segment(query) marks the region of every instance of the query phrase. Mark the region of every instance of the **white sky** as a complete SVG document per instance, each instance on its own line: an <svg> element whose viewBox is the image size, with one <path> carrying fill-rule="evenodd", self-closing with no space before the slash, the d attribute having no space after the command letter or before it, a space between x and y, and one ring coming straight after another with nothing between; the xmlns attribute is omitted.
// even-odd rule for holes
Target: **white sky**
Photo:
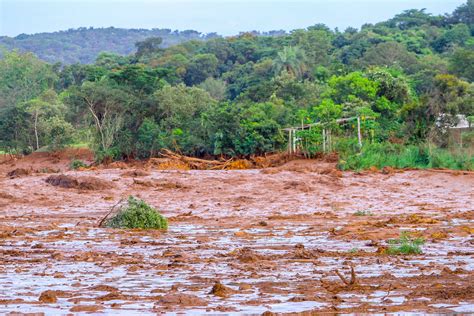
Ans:
<svg viewBox="0 0 474 316"><path fill-rule="evenodd" d="M103 27L148 28L193 29L204 33L215 32L224 35L231 35L239 32L256 30L265 31L282 29L287 30L302 28L319 23L324 23L332 28L338 27L342 30L349 26L359 27L364 23L369 22L373 23L387 19L406 9L417 8L427 8L428 12L436 14L451 12L458 6L466 2L463 0L312 0L204 0L43 0L0 0L0 35L15 36L21 33L49 32L80 27Z"/></svg>

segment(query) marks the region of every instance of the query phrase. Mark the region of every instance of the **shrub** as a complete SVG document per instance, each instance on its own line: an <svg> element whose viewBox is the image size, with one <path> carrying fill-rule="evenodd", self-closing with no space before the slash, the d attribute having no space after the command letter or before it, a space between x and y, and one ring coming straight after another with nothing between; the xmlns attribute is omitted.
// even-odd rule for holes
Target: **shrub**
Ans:
<svg viewBox="0 0 474 316"><path fill-rule="evenodd" d="M413 254L421 254L423 250L419 247L424 244L424 240L421 238L414 238L410 237L408 233L406 231L400 235L400 238L387 241L390 245L386 252L391 255L406 254L406 255Z"/></svg>
<svg viewBox="0 0 474 316"><path fill-rule="evenodd" d="M137 199L130 195L126 204L121 207L115 215L104 222L103 226L111 228L127 228L131 229L135 228L146 229L161 229L166 230L168 227L168 220L155 209L148 205L145 201Z"/></svg>
<svg viewBox="0 0 474 316"><path fill-rule="evenodd" d="M79 169L80 168L84 168L88 166L82 161L77 159L75 159L71 161L70 165L70 169L75 170Z"/></svg>

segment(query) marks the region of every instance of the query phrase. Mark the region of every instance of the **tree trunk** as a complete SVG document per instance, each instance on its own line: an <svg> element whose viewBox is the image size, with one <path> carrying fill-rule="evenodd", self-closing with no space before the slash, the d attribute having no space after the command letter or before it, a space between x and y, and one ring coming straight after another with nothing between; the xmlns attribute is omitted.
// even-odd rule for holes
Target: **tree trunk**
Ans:
<svg viewBox="0 0 474 316"><path fill-rule="evenodd" d="M107 149L105 142L105 138L103 130L103 122L101 122L99 118L95 112L93 103L86 98L84 98L88 105L90 111L94 119L96 127L100 135L101 139L101 144L104 151L108 150ZM106 111L103 118L103 120L104 120L107 113Z"/></svg>

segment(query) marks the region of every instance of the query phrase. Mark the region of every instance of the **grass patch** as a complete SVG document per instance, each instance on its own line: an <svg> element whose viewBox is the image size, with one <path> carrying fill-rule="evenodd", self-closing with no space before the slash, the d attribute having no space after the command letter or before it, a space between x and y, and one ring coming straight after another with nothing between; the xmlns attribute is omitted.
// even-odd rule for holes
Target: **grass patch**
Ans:
<svg viewBox="0 0 474 316"><path fill-rule="evenodd" d="M79 169L80 168L86 168L87 166L87 164L80 160L76 159L75 159L71 161L70 165L70 169L75 170Z"/></svg>
<svg viewBox="0 0 474 316"><path fill-rule="evenodd" d="M137 199L131 195L127 201L127 203L122 206L114 216L106 220L103 224L103 226L111 228L146 229L161 229L166 230L168 227L168 220L155 209L147 204L145 201Z"/></svg>
<svg viewBox="0 0 474 316"><path fill-rule="evenodd" d="M373 216L373 213L372 213L368 211L362 211L360 210L356 212L352 215L357 216Z"/></svg>
<svg viewBox="0 0 474 316"><path fill-rule="evenodd" d="M74 143L67 146L70 148L90 148L90 144L85 142L80 142L82 143Z"/></svg>
<svg viewBox="0 0 474 316"><path fill-rule="evenodd" d="M366 144L362 149L360 153L347 152L342 155L338 165L341 170L362 170L374 167L381 169L385 167L402 168L415 168L419 169L432 168L443 168L455 170L474 170L474 156L465 151L459 150L455 152L439 148L435 148L425 145L406 145L387 143L376 143L372 144Z"/></svg>
<svg viewBox="0 0 474 316"><path fill-rule="evenodd" d="M349 249L349 253L352 254L356 254L360 251L359 250L358 248L352 248L350 251Z"/></svg>
<svg viewBox="0 0 474 316"><path fill-rule="evenodd" d="M392 255L397 255L402 254L406 255L415 254L422 254L422 250L420 246L424 244L424 239L420 238L412 238L407 232L403 232L398 239L393 239L388 241L389 246L387 250L387 254Z"/></svg>

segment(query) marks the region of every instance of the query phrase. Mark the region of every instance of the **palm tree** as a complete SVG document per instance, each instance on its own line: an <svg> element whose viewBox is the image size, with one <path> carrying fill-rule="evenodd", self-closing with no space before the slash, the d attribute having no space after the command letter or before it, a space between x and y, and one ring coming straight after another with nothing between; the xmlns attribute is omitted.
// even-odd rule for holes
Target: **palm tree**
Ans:
<svg viewBox="0 0 474 316"><path fill-rule="evenodd" d="M283 51L278 52L277 56L274 61L274 69L276 74L281 74L282 71L286 71L288 74L292 75L297 78L302 78L306 70L306 64L305 66L306 57L304 51L300 48L296 46L295 47L289 46L285 46Z"/></svg>

